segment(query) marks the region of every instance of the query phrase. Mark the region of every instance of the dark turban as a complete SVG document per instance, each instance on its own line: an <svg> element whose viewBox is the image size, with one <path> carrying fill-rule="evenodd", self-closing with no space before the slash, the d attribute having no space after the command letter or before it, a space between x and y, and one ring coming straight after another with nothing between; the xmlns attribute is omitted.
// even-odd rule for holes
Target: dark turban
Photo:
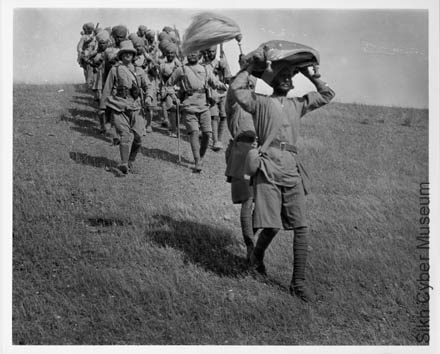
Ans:
<svg viewBox="0 0 440 354"><path fill-rule="evenodd" d="M84 31L90 30L94 30L94 24L91 22L87 23L85 23L82 28L83 28Z"/></svg>
<svg viewBox="0 0 440 354"><path fill-rule="evenodd" d="M152 41L155 39L155 33L154 31L149 29L146 33L146 38Z"/></svg>
<svg viewBox="0 0 440 354"><path fill-rule="evenodd" d="M137 36L134 36L131 38L130 39L135 47L138 46L143 46L145 44L144 39L141 38Z"/></svg>
<svg viewBox="0 0 440 354"><path fill-rule="evenodd" d="M136 35L138 34L132 33L131 32L128 36L128 39L131 40L135 39L136 38L140 38Z"/></svg>
<svg viewBox="0 0 440 354"><path fill-rule="evenodd" d="M128 33L128 29L124 26L123 25L119 25L112 28L112 35L115 36L121 37L126 37Z"/></svg>

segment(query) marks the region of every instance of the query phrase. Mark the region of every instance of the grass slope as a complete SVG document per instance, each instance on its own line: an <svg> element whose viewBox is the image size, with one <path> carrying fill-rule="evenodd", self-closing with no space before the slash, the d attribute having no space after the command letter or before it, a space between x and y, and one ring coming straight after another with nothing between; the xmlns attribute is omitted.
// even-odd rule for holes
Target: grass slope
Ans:
<svg viewBox="0 0 440 354"><path fill-rule="evenodd" d="M239 208L231 204L229 186L224 180L224 153L208 152L204 172L199 176L190 170L191 154L188 142L183 142L183 165L177 165L177 141L165 135L159 127L145 138L139 159L140 174L117 179L109 170L119 159L119 151L99 135L92 97L74 85L66 85L60 93L57 86L16 85L14 89L13 204L13 344L269 344L273 345L314 344L415 344L414 331L418 308L416 302L418 267L415 237L418 233L419 184L428 179L428 111L335 103L311 114L304 120L300 150L314 180L314 192L307 200L311 227L308 274L310 284L317 297L317 303L306 304L290 296L287 289L292 270L292 235L287 232L280 232L267 252L268 282L255 278L247 273L239 223Z"/></svg>

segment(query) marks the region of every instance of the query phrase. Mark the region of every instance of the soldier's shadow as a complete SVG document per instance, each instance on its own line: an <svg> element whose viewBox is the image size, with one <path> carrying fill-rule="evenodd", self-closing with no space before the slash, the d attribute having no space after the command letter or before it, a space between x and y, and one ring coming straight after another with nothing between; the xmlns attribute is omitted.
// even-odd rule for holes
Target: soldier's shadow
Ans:
<svg viewBox="0 0 440 354"><path fill-rule="evenodd" d="M171 162L179 165L178 156L179 155L171 153L167 151L155 148L147 148L143 146L142 147L140 151L144 156L145 156L156 159L160 159L169 162ZM186 164L190 164L193 162L181 156L181 162L185 163Z"/></svg>
<svg viewBox="0 0 440 354"><path fill-rule="evenodd" d="M169 132L168 128L160 126L160 122L159 121L159 126L153 126L152 128L153 132L159 133L166 136L169 136ZM180 132L180 136L181 140L189 143L190 140L185 128L181 127Z"/></svg>
<svg viewBox="0 0 440 354"><path fill-rule="evenodd" d="M237 256L229 250L238 243L229 230L211 225L188 220L178 220L166 215L154 215L151 219L152 221L146 233L146 238L163 247L170 247L182 251L184 255L184 262L198 265L221 276L235 277L247 274L249 271L244 257Z"/></svg>
<svg viewBox="0 0 440 354"><path fill-rule="evenodd" d="M101 132L97 121L97 117L96 113L91 111L85 110L73 109L69 109L69 115L61 115L61 121L66 121L74 124L69 128L80 133L83 135L87 135L110 143L110 139L104 136Z"/></svg>
<svg viewBox="0 0 440 354"><path fill-rule="evenodd" d="M85 96L73 96L72 102L75 103L80 104L97 109L98 107L98 102L94 100L94 98L93 97Z"/></svg>
<svg viewBox="0 0 440 354"><path fill-rule="evenodd" d="M92 96L92 93L90 88L85 84L77 84L73 86L75 87L74 88L77 93L83 94L87 94L91 96Z"/></svg>
<svg viewBox="0 0 440 354"><path fill-rule="evenodd" d="M69 153L70 158L74 161L81 164L86 165L92 166L98 168L115 168L119 165L116 161L108 159L108 158L100 156L91 156L85 153L77 152L73 151Z"/></svg>

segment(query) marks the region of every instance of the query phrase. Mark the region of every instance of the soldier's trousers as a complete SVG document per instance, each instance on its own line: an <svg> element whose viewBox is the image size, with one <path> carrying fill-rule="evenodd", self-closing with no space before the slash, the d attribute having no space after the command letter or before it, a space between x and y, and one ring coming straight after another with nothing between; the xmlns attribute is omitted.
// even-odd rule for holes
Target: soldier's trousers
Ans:
<svg viewBox="0 0 440 354"><path fill-rule="evenodd" d="M120 138L120 143L121 163L124 164L128 163L129 161L133 162L141 146L142 140L142 136L144 135L145 123L139 109L138 111L120 112L112 111L112 117L115 128Z"/></svg>

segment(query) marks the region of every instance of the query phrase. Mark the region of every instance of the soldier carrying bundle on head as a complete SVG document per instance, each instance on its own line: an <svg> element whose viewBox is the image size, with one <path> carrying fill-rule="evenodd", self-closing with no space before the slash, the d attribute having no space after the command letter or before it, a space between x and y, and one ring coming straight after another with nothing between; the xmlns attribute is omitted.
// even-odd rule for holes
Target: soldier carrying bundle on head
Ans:
<svg viewBox="0 0 440 354"><path fill-rule="evenodd" d="M252 180L254 191L255 204L253 228L262 229L250 258L251 263L255 270L264 275L266 274L264 259L265 251L280 229L293 230L293 254L294 258L293 273L290 285L290 293L305 301L312 301L313 297L305 283L305 271L308 249L308 228L305 213L305 195L309 190L308 176L298 158L298 144L300 120L307 113L325 105L333 99L335 93L327 84L309 71L311 63L316 61L316 52L308 47L287 41L273 41L262 45L246 57L247 62L232 82L230 86L235 99L244 110L252 114L260 148L251 149L247 156L246 163L247 173L253 175ZM317 89L301 97L287 97L288 92L293 89L292 77L301 72ZM270 97L256 94L248 86L250 74L259 77L272 87L274 91Z"/></svg>

